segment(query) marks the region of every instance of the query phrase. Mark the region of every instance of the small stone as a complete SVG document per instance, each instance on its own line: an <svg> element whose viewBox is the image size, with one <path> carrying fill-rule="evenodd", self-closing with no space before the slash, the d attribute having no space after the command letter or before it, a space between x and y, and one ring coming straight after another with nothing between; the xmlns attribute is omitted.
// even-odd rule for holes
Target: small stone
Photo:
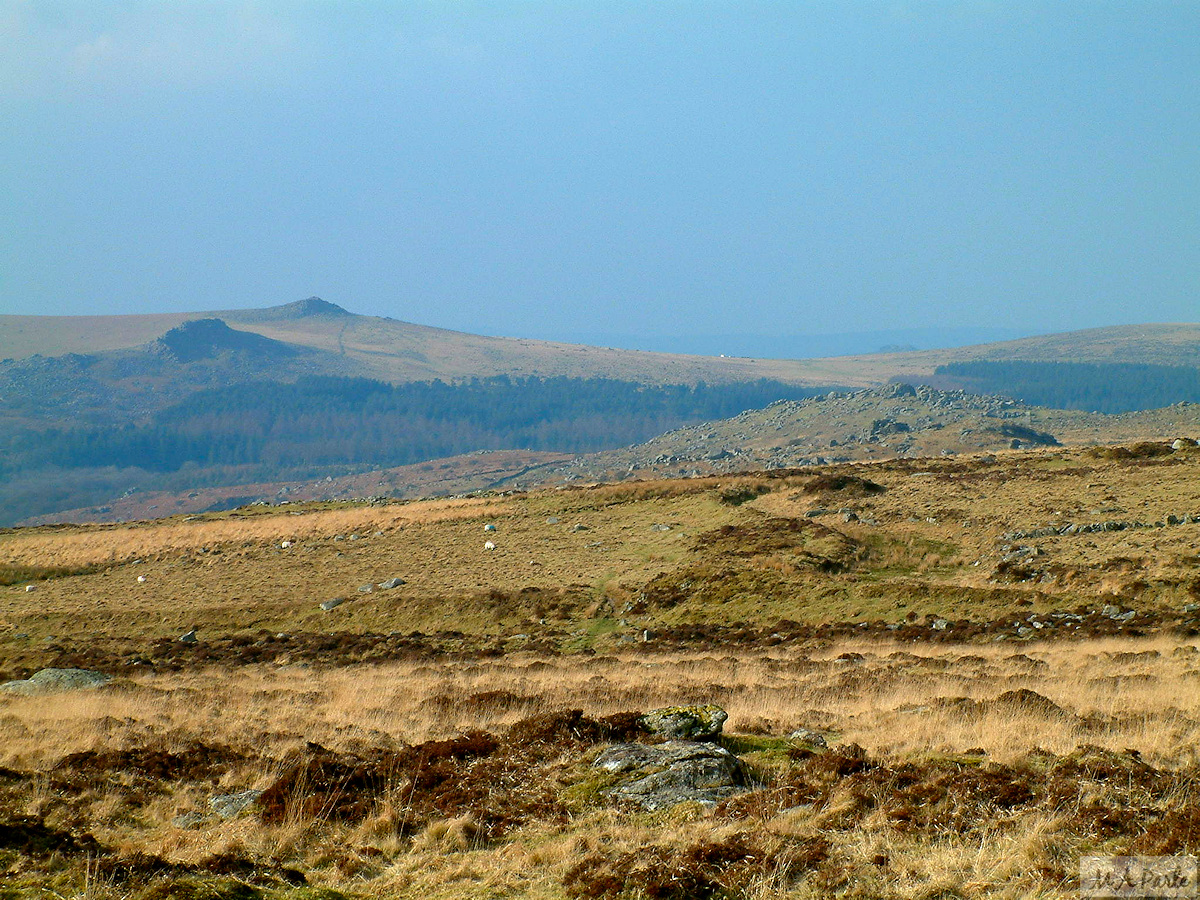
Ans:
<svg viewBox="0 0 1200 900"><path fill-rule="evenodd" d="M369 593L373 592L375 588L374 584L366 584L360 585L357 589L359 593Z"/></svg>
<svg viewBox="0 0 1200 900"><path fill-rule="evenodd" d="M556 525L560 523L560 518L555 516L551 516L546 519L546 524L551 525Z"/></svg>
<svg viewBox="0 0 1200 900"><path fill-rule="evenodd" d="M800 741L815 747L823 748L827 748L827 740L824 734L809 729L801 728L788 735L789 739Z"/></svg>
<svg viewBox="0 0 1200 900"><path fill-rule="evenodd" d="M181 635L178 639L181 642L189 644L194 644L198 643L198 639L195 628Z"/></svg>
<svg viewBox="0 0 1200 900"><path fill-rule="evenodd" d="M209 801L209 806L212 811L221 818L227 820L236 817L240 812L256 802L263 792L259 790L247 790L245 791L212 797Z"/></svg>
<svg viewBox="0 0 1200 900"><path fill-rule="evenodd" d="M589 526L581 523L578 523L573 526L572 530L575 532L580 532L589 530Z"/></svg>
<svg viewBox="0 0 1200 900"><path fill-rule="evenodd" d="M406 583L404 579L398 577L394 577L383 582L378 583L378 588L386 590L390 590L405 584Z"/></svg>
<svg viewBox="0 0 1200 900"><path fill-rule="evenodd" d="M329 611L341 605L345 602L345 598L332 598L321 603L319 608L325 611Z"/></svg>

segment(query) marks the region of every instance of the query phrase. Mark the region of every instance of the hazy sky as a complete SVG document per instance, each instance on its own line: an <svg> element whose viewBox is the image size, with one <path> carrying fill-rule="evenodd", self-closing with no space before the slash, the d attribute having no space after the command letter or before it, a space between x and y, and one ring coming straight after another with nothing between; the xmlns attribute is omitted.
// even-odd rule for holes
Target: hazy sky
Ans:
<svg viewBox="0 0 1200 900"><path fill-rule="evenodd" d="M122 313L266 306L317 295L356 311L481 333L546 337L597 333L796 334L904 328L1003 326L1031 333L1129 322L1200 320L1200 2L1179 2L683 2L167 2L0 2L0 313Z"/></svg>

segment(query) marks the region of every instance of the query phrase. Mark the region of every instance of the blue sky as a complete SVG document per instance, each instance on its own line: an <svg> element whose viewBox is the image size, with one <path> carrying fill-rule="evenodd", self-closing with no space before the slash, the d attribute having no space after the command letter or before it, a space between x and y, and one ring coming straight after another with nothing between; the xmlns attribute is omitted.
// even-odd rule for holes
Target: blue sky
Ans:
<svg viewBox="0 0 1200 900"><path fill-rule="evenodd" d="M489 334L540 337L738 335L780 336L904 329L1006 329L1028 333L1147 321L1200 320L1200 3L1190 2L571 2L0 2L0 313L126 313L267 306L317 295L358 312Z"/></svg>

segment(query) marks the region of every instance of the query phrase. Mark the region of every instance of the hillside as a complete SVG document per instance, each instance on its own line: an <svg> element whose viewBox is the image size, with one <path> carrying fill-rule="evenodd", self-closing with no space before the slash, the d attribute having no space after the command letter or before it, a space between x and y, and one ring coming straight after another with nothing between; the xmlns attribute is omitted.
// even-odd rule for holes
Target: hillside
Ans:
<svg viewBox="0 0 1200 900"><path fill-rule="evenodd" d="M526 900L861 897L1067 900L1078 895L1078 857L1194 855L1199 850L1196 745L1200 737L1200 588L1194 556L1200 525L1200 449L1162 445L1111 449L1041 448L949 458L822 465L810 470L493 494L471 498L258 507L115 526L51 527L0 531L0 858L8 895L148 900L177 897L229 900L466 900L486 895Z"/></svg>
<svg viewBox="0 0 1200 900"><path fill-rule="evenodd" d="M65 503L51 513L26 516L23 524L58 522L117 522L176 513L196 513L254 502L270 504L288 500L342 500L366 497L416 498L480 491L742 473L894 459L934 459L1035 448L1098 446L1140 441L1200 437L1200 404L1183 403L1160 409L1112 415L1034 407L1002 398L894 384L851 392L832 392L805 399L778 401L765 408L746 410L735 417L688 426L628 447L583 454L520 451L480 452L408 465L295 480L219 485L191 484L186 490L155 488L127 490L100 503L72 508Z"/></svg>
<svg viewBox="0 0 1200 900"><path fill-rule="evenodd" d="M774 469L901 457L942 457L1027 447L1063 445L1092 446L1130 441L1200 436L1200 404L1183 403L1162 409L1112 415L1033 407L1004 398L899 384L851 392L834 392L803 400L777 402L764 409L749 410L731 419L688 426L635 446L578 457L568 464L542 467L521 477L520 484L606 481L650 477L673 477Z"/></svg>

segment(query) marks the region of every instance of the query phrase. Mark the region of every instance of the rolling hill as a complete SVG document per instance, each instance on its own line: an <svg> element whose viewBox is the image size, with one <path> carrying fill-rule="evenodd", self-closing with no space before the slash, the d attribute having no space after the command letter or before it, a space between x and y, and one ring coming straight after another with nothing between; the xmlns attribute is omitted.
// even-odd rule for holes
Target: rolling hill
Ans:
<svg viewBox="0 0 1200 900"><path fill-rule="evenodd" d="M35 355L93 354L135 348L158 340L169 330L198 319L220 319L234 329L336 356L343 370L392 382L499 375L606 377L655 383L721 382L767 378L803 385L869 387L896 378L913 383L928 379L939 365L969 360L1015 360L1200 366L1200 324L1148 324L1091 329L960 348L800 360L700 357L468 334L386 318L355 314L315 297L270 308L122 316L0 316L0 359L19 360Z"/></svg>

